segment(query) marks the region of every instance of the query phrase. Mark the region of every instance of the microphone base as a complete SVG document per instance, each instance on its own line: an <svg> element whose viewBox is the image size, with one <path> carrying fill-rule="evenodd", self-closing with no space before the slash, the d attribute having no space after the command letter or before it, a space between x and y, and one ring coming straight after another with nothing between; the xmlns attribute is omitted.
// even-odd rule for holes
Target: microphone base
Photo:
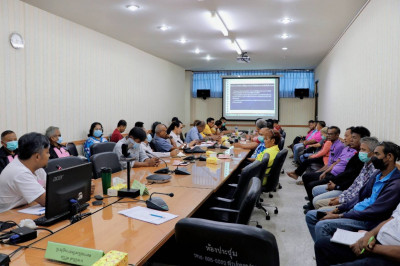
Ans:
<svg viewBox="0 0 400 266"><path fill-rule="evenodd" d="M154 173L161 174L169 174L170 172L169 168L167 167L163 168L162 168L154 172Z"/></svg>
<svg viewBox="0 0 400 266"><path fill-rule="evenodd" d="M139 189L132 189L132 188L130 189L124 188L118 191L118 197L124 197L135 198L139 196L140 194L140 193Z"/></svg>
<svg viewBox="0 0 400 266"><path fill-rule="evenodd" d="M188 170L184 168L179 168L181 169L175 169L174 172L176 175L191 175L191 174Z"/></svg>

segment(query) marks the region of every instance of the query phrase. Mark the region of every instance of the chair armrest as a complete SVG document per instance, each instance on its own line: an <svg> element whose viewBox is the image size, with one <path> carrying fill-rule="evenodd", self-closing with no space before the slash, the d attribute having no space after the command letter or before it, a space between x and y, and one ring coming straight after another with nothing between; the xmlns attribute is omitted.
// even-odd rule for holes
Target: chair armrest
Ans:
<svg viewBox="0 0 400 266"><path fill-rule="evenodd" d="M237 184L232 183L227 185L233 188L237 188Z"/></svg>
<svg viewBox="0 0 400 266"><path fill-rule="evenodd" d="M221 201L227 203L232 203L233 201L233 199L230 199L219 197L214 198L219 201Z"/></svg>
<svg viewBox="0 0 400 266"><path fill-rule="evenodd" d="M216 212L224 212L238 214L239 212L238 210L228 209L226 208L212 207L211 206L210 210Z"/></svg>

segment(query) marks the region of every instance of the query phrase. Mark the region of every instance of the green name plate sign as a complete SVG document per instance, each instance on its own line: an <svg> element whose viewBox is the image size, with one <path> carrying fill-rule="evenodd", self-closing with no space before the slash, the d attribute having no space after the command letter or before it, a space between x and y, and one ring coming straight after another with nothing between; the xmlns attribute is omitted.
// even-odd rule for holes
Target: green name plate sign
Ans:
<svg viewBox="0 0 400 266"><path fill-rule="evenodd" d="M103 250L98 250L86 248L64 244L49 241L47 245L46 253L45 254L45 258L70 264L79 265L91 265L100 259L104 254Z"/></svg>

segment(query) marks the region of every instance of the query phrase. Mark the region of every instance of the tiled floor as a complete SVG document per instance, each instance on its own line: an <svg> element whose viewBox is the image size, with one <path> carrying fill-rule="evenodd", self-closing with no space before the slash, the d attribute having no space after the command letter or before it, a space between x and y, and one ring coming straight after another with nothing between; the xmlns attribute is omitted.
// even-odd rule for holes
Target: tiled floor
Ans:
<svg viewBox="0 0 400 266"><path fill-rule="evenodd" d="M285 173L281 175L280 180L282 188L275 193L271 200L265 192L262 197L265 203L273 202L278 207L279 211L277 215L273 213L274 208L267 208L270 212L271 220L267 221L262 210L255 209L251 218L251 221L257 220L264 229L269 231L275 235L278 243L280 259L280 265L285 266L310 266L315 265L313 243L304 219L305 217L302 206L307 202L303 199L306 195L304 187L295 184L295 181L286 175L286 171L291 171L296 168L291 164L291 160L288 157L284 165ZM252 221L250 225L255 225Z"/></svg>

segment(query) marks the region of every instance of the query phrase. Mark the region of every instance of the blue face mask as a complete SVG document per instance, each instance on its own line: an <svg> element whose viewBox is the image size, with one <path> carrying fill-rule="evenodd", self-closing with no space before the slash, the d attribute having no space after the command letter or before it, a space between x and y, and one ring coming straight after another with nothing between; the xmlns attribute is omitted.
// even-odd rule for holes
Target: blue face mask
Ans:
<svg viewBox="0 0 400 266"><path fill-rule="evenodd" d="M140 144L134 141L132 142L134 142L133 145L133 149L138 149L140 145Z"/></svg>
<svg viewBox="0 0 400 266"><path fill-rule="evenodd" d="M368 157L368 153L366 152L359 152L358 156L360 160L361 161L365 163L369 162L369 161L372 159Z"/></svg>
<svg viewBox="0 0 400 266"><path fill-rule="evenodd" d="M98 138L99 137L101 137L103 133L102 130L94 130L93 135Z"/></svg>
<svg viewBox="0 0 400 266"><path fill-rule="evenodd" d="M226 124L227 123L223 123L222 126L225 126Z"/></svg>
<svg viewBox="0 0 400 266"><path fill-rule="evenodd" d="M152 137L151 134L148 134L147 137L147 141L150 142L152 141Z"/></svg>
<svg viewBox="0 0 400 266"><path fill-rule="evenodd" d="M61 135L60 137L59 135L57 142L59 144L61 144L63 140Z"/></svg>
<svg viewBox="0 0 400 266"><path fill-rule="evenodd" d="M263 141L264 143L264 137L262 136L258 136L258 141L262 143Z"/></svg>
<svg viewBox="0 0 400 266"><path fill-rule="evenodd" d="M322 136L320 137L324 140L326 140L326 136Z"/></svg>
<svg viewBox="0 0 400 266"><path fill-rule="evenodd" d="M18 141L10 141L6 143L8 145L6 145L8 150L11 151L13 151L17 149L18 147Z"/></svg>

